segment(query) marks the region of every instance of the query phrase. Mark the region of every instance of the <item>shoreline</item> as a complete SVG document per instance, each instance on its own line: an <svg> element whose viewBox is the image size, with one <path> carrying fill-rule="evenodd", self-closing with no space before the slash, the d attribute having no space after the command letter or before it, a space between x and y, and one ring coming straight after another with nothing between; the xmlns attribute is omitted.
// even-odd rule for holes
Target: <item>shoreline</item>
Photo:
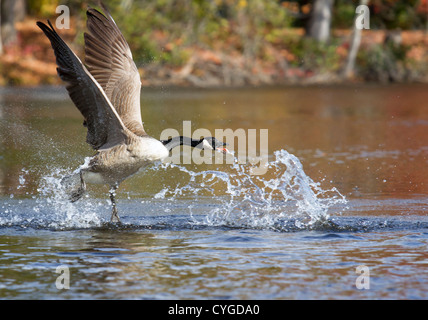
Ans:
<svg viewBox="0 0 428 320"><path fill-rule="evenodd" d="M310 89L314 88L318 89L336 87L343 89L344 88L354 89L363 88L378 88L415 86L428 87L428 82L383 83L375 82L348 82L338 83L303 83L281 84L262 85L252 86L216 86L206 87L184 86L174 85L142 86L141 91L142 97L145 91L149 93L164 92L183 92L183 93L199 91L199 92L232 91L240 91L245 92L251 90L274 90L302 88ZM55 100L59 100L70 99L64 85L50 85L40 84L42 85L22 86L0 86L0 98L7 98L24 95L28 98L44 100L48 97Z"/></svg>
<svg viewBox="0 0 428 320"><path fill-rule="evenodd" d="M385 83L428 83L428 33L420 30L408 31L401 31L402 41L400 47L406 54L404 60L397 59L388 54L384 43L388 30L364 30L360 52L364 56L370 52L371 56L362 57L351 78L345 78L341 75L348 53L351 30L332 30L337 45L329 45L329 59L334 59L334 65L329 64L327 59L323 64L311 67L312 59L325 59L323 51L312 44L306 49L315 51L305 58L292 53L292 41L288 43L286 39L304 39L301 29L284 29L284 42L267 43L265 57L247 57L235 47L225 47L221 41L214 43L211 48L196 44L177 48L178 52L185 53L190 56L179 64L168 64L154 58L151 62L137 63L143 87L155 87L232 88L300 85L340 85L347 83L354 85L374 82ZM0 58L0 86L27 87L45 85L62 85L56 73L56 63L49 43L34 24L37 19L28 17L24 22L16 24L19 35L19 42L5 49ZM73 29L61 34L65 40L80 57L84 57L78 38L79 31ZM372 61L370 65L363 64ZM380 60L369 60L375 58Z"/></svg>

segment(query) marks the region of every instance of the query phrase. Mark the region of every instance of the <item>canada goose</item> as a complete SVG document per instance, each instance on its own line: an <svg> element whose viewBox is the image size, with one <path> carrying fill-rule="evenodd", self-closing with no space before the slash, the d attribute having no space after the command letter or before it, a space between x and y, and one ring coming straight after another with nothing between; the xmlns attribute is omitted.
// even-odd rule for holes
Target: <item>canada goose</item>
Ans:
<svg viewBox="0 0 428 320"><path fill-rule="evenodd" d="M49 26L41 22L36 23L50 41L56 57L57 71L60 78L66 82L66 88L71 99L84 117L83 125L87 128L86 142L98 152L90 160L88 166L82 166L77 174L80 181L80 187L71 196L72 201L80 200L86 189L86 182L107 184L111 187L109 192L112 205L111 221L120 222L117 211L115 197L115 192L121 182L152 162L166 158L172 148L181 145L188 145L202 149L211 149L226 153L225 144L212 137L195 140L185 137L175 137L164 141L160 141L148 135L144 129L140 109L140 99L141 81L128 44L107 9L104 6L105 15L93 8L87 9L87 25L88 33L84 33L85 47L85 59L86 67L61 38L48 20Z"/></svg>

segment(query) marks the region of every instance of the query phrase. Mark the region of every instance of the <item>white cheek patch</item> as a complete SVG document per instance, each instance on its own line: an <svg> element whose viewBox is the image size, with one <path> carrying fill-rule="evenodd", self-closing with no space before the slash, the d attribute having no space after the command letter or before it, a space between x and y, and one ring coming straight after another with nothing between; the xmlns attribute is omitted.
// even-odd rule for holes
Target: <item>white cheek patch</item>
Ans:
<svg viewBox="0 0 428 320"><path fill-rule="evenodd" d="M207 140L204 139L203 142L202 147L203 145L203 149L213 150L213 147L209 144Z"/></svg>

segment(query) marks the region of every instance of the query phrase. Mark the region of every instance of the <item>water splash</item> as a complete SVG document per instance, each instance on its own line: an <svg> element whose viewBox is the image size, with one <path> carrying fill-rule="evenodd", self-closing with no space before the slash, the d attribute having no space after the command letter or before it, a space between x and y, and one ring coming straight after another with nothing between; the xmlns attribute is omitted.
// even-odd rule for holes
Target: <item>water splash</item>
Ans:
<svg viewBox="0 0 428 320"><path fill-rule="evenodd" d="M86 202L82 202L78 204L70 202L66 188L62 182L63 177L67 175L67 170L54 168L49 174L43 176L40 180L37 190L38 194L31 197L31 199L15 199L3 202L0 208L0 226L5 227L13 227L60 230L89 228L94 227L98 227L103 224L102 213L106 211L106 204L101 203L95 199L88 198ZM24 175L20 175L17 189L24 188L26 180ZM29 169L24 171L27 175L30 171Z"/></svg>
<svg viewBox="0 0 428 320"><path fill-rule="evenodd" d="M96 227L101 226L103 222L102 217L98 209L105 209L105 205L103 205L94 199L88 198L79 203L73 203L69 200L70 196L66 185L62 182L64 177L67 176L67 172L60 169L57 169L50 174L43 177L38 190L39 196L36 200L36 204L33 208L34 211L45 215L49 215L49 219L42 219L50 222L48 226L55 229L63 229L72 228L70 229Z"/></svg>
<svg viewBox="0 0 428 320"><path fill-rule="evenodd" d="M158 170L177 170L185 176L184 183L165 187L152 197L148 205L159 209L159 201L185 200L185 206L180 207L179 214L187 214L192 226L222 226L281 230L293 228L304 229L329 219L329 209L336 204L346 202L345 198L335 188L325 190L306 175L298 158L284 150L274 152L275 160L268 163L267 174L258 176L251 174L252 166L235 163L224 171L208 170L195 172L183 166L170 163L160 164L151 168L155 175ZM80 168L73 171L53 168L50 173L42 177L38 186L38 195L24 205L21 200L18 206L3 203L2 210L5 215L0 216L0 226L15 226L53 229L57 230L102 227L108 224L111 208L107 199L99 200L86 195L83 201L70 203L68 186L64 183L64 177L76 174ZM122 221L124 227L145 227L146 217L124 212ZM26 182L25 176L30 170L24 168L19 178L19 188L24 187ZM173 216L177 214L177 210L173 210ZM173 217L169 223L175 223ZM132 211L142 212L138 209ZM87 166L87 162L81 166Z"/></svg>
<svg viewBox="0 0 428 320"><path fill-rule="evenodd" d="M170 164L162 165L166 169L174 167L189 175L189 181L187 185L171 188L164 188L153 197L158 198L168 198L172 200L190 193L197 199L198 196L212 196L212 201L218 203L206 215L205 220L194 219L194 224L222 225L238 227L264 228L281 229L285 222L289 227L290 221L296 228L307 228L329 219L329 210L333 205L346 203L345 197L335 188L328 190L323 190L320 185L307 176L299 159L285 150L279 150L274 153L275 161L268 163L268 174L261 176L250 175L251 167L235 163L231 168L231 172L215 171L192 172L181 166ZM189 207L190 213L193 218L192 207Z"/></svg>

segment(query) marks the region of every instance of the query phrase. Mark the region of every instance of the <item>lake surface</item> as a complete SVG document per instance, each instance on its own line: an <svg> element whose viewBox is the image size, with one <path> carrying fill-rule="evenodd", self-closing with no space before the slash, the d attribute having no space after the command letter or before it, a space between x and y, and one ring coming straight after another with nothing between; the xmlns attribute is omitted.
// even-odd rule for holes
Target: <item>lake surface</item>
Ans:
<svg viewBox="0 0 428 320"><path fill-rule="evenodd" d="M191 133L202 127L214 135L216 129L241 130L247 134L248 148L243 150L234 145L227 161L205 154L213 163L182 163L193 151L184 146L171 163L155 164L122 183L117 193L120 225L109 223L111 209L107 186L88 185L88 194L78 202L70 203L60 179L74 171L94 152L85 142L86 131L82 126L82 118L62 88L0 89L0 299L428 299L428 85L372 86L321 86L245 89L142 89L142 115L146 131L157 139L167 127L183 134L184 121L191 121ZM251 172L257 164L241 161L250 150L250 130L258 135L268 128L268 144L256 145L260 156L267 154L263 174L256 175Z"/></svg>

